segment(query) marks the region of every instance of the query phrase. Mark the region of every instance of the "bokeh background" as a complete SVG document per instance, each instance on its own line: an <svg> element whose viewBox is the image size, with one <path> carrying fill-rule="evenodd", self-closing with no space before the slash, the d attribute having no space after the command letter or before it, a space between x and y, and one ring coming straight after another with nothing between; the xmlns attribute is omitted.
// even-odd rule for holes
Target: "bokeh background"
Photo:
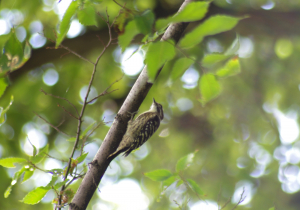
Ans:
<svg viewBox="0 0 300 210"><path fill-rule="evenodd" d="M221 207L227 200L231 200L225 209L231 209L238 200L244 188L246 198L236 209L269 209L273 207L277 209L292 210L300 209L300 144L299 140L300 82L300 0L216 0L211 3L207 17L217 14L225 14L237 17L247 16L231 31L208 37L199 45L199 55L207 53L224 52L239 34L240 40L240 48L238 52L241 64L241 74L221 80L222 94L204 106L199 102L200 96L198 84L202 72L192 66L172 85L169 81L169 70L163 70L141 107L140 112L148 110L153 97L164 106L165 118L153 138L137 151L127 157L118 157L110 165L88 209L179 209L174 200L180 204L189 195L188 209L216 210L218 199ZM0 42L2 46L13 27L20 42L28 40L33 49L31 59L23 66L9 75L11 83L0 100L0 106L6 107L13 95L14 101L6 116L6 122L0 126L0 157L21 157L26 158L33 153L28 138L38 149L50 144L50 155L61 160L67 160L73 145L66 137L52 128L35 114L36 112L68 134L74 135L76 131L77 121L66 113L58 104L73 112L73 108L66 102L43 94L40 90L66 98L80 108L92 71L92 65L84 61L62 49L53 49L54 32L71 0L56 1L52 0L26 1L0 1ZM131 56L139 46L142 37L137 36L123 54L117 44L111 46L100 61L91 92L91 98L97 96L116 80L124 77L111 87L117 91L99 98L87 107L84 119L84 128L95 122L105 122L88 140L89 144L83 149L88 153L86 163L90 162L97 151L122 103L143 67L143 55L140 51ZM104 42L108 40L108 29L99 16L98 26L85 27L74 17L64 45L93 61L98 56L103 47L98 37ZM143 173L157 169L164 168L174 171L177 159L198 149L193 165L185 172L185 176L195 179L205 195L200 199L190 194L185 185L171 185L167 190L163 190L160 184L145 177ZM0 209L53 209L51 202L56 195L53 191L48 192L40 204L29 206L20 202L27 192L39 186L44 186L52 179L49 174L36 170L32 178L24 183L17 183L13 186L11 195L7 198L0 196ZM153 10L157 18L166 17L175 13L183 0L135 0L127 1L127 7L138 11ZM111 19L118 14L120 7L111 0L96 1L96 10L103 14L106 6ZM2 195L10 184L13 176L17 169L7 169L0 167L1 180L0 191ZM49 158L38 166L45 169L62 168L66 164L53 158ZM71 187L76 191L80 183L79 179ZM186 30L190 30L198 23L193 23Z"/></svg>

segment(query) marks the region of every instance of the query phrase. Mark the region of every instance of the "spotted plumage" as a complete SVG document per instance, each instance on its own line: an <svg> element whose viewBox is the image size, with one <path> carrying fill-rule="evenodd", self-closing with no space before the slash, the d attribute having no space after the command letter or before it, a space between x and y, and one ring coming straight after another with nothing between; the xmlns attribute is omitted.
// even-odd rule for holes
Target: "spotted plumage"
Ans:
<svg viewBox="0 0 300 210"><path fill-rule="evenodd" d="M128 122L128 126L125 134L123 137L121 142L118 147L116 151L107 157L109 158L118 154L125 151L124 156L125 156L129 155L132 151L136 149L145 143L154 133L158 128L160 124L160 122L164 117L162 105L158 103L153 99L153 102L149 110L141 114L134 120L132 119Z"/></svg>

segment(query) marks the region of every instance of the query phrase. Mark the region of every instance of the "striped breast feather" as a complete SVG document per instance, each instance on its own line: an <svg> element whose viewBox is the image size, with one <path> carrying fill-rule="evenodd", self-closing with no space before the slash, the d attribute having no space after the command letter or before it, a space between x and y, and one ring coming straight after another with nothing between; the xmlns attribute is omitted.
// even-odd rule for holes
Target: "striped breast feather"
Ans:
<svg viewBox="0 0 300 210"><path fill-rule="evenodd" d="M139 145L137 146L140 146L146 142L154 133L158 128L160 124L160 120L157 114L154 115L148 119L145 123L141 128L140 132L137 138L138 138Z"/></svg>

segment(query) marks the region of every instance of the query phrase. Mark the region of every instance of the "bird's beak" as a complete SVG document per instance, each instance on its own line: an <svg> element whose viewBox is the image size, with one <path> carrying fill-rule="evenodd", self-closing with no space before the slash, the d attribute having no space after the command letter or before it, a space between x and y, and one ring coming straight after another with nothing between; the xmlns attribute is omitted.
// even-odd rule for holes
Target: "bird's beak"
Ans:
<svg viewBox="0 0 300 210"><path fill-rule="evenodd" d="M156 103L155 99L153 97L153 103Z"/></svg>

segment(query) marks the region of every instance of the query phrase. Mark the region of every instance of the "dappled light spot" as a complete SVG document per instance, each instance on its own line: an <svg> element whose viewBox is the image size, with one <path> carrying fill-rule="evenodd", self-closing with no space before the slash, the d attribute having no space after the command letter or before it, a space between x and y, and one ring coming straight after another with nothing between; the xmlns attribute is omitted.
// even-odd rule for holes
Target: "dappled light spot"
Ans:
<svg viewBox="0 0 300 210"><path fill-rule="evenodd" d="M55 3L54 6L54 11L57 15L58 14L60 20L62 20L63 16L65 13L67 9L72 1L73 0L64 0L62 1L58 2L60 3ZM46 1L48 0L43 0Z"/></svg>
<svg viewBox="0 0 300 210"><path fill-rule="evenodd" d="M103 120L106 126L110 127L111 126L114 119L116 115L116 113L109 109L108 109L104 111L101 117L101 120Z"/></svg>
<svg viewBox="0 0 300 210"><path fill-rule="evenodd" d="M162 130L159 135L161 137L165 137L169 136L170 133L168 128L167 128L163 130Z"/></svg>
<svg viewBox="0 0 300 210"><path fill-rule="evenodd" d="M270 10L274 8L275 6L275 2L271 1L273 0L268 0L265 4L260 7L265 10Z"/></svg>
<svg viewBox="0 0 300 210"><path fill-rule="evenodd" d="M58 72L54 69L51 68L47 70L43 75L43 81L46 85L51 86L55 85L57 82L59 78L59 76Z"/></svg>
<svg viewBox="0 0 300 210"><path fill-rule="evenodd" d="M57 195L53 189L53 191L51 190L49 191L48 191L44 198L40 201L43 203L52 203L53 200Z"/></svg>
<svg viewBox="0 0 300 210"><path fill-rule="evenodd" d="M207 49L209 53L220 53L224 51L224 49L220 42L216 39L212 39L214 38L210 39L209 39L207 43Z"/></svg>
<svg viewBox="0 0 300 210"><path fill-rule="evenodd" d="M269 164L272 160L272 157L267 150L266 150L261 146L258 144L254 142L251 142L250 147L248 151L249 156L254 159L255 159L258 164L265 165L265 166Z"/></svg>
<svg viewBox="0 0 300 210"><path fill-rule="evenodd" d="M31 43L32 48L40 48L44 46L46 42L46 38L43 36L37 33L36 33L32 34L32 35L29 40L30 45Z"/></svg>
<svg viewBox="0 0 300 210"><path fill-rule="evenodd" d="M287 183L282 183L282 185L281 186L283 191L287 193L292 194L298 191L299 191L300 187L299 183L297 182L291 182Z"/></svg>
<svg viewBox="0 0 300 210"><path fill-rule="evenodd" d="M240 46L238 52L239 57L243 58L247 58L251 56L253 52L254 48L253 42L250 38L246 37L240 37L239 40L240 42Z"/></svg>
<svg viewBox="0 0 300 210"><path fill-rule="evenodd" d="M263 176L265 173L265 169L266 169L265 165L257 164L256 164L255 168L250 174L251 177L256 178Z"/></svg>
<svg viewBox="0 0 300 210"><path fill-rule="evenodd" d="M136 51L137 49L136 45L131 47L127 48L123 54L121 56L121 60L120 60L122 68L122 69L126 75L133 76L138 74L142 69L144 65L143 61L144 59L141 52L140 51Z"/></svg>
<svg viewBox="0 0 300 210"><path fill-rule="evenodd" d="M237 203L241 200L241 196L242 197L245 199L238 205L245 205L249 203L252 199L253 195L255 192L254 186L253 185L250 181L244 180L240 181L236 184L236 185L234 194L231 201L236 204Z"/></svg>
<svg viewBox="0 0 300 210"><path fill-rule="evenodd" d="M24 41L27 35L26 29L22 26L21 27L17 27L16 30L16 35L19 41L22 42ZM0 27L1 29L1 25Z"/></svg>
<svg viewBox="0 0 300 210"><path fill-rule="evenodd" d="M23 13L19 10L15 9L2 9L0 12L0 17L4 18L2 19L0 19L0 35L6 34L9 33L10 29L17 26L22 24L24 21L24 17ZM4 30L7 33L3 33Z"/></svg>
<svg viewBox="0 0 300 210"><path fill-rule="evenodd" d="M282 59L284 59L290 56L293 52L293 45L291 41L287 39L279 39L276 41L275 48L275 52L278 57Z"/></svg>
<svg viewBox="0 0 300 210"><path fill-rule="evenodd" d="M148 208L150 202L148 198L142 191L139 184L135 180L131 179L123 179L117 183L110 186L107 185L103 187L102 186L101 193L98 193L101 199L102 199L108 202L114 203L115 206L116 204L116 209L121 210L129 210L127 209L136 210L143 210Z"/></svg>
<svg viewBox="0 0 300 210"><path fill-rule="evenodd" d="M292 164L298 164L300 161L300 152L299 148L292 148L290 149L285 153L287 161Z"/></svg>
<svg viewBox="0 0 300 210"><path fill-rule="evenodd" d="M61 161L55 159L49 158L45 161L44 165L47 170L58 169L62 168L62 164Z"/></svg>
<svg viewBox="0 0 300 210"><path fill-rule="evenodd" d="M43 33L43 23L42 25L41 21L32 21L30 24L29 29L31 34L39 33Z"/></svg>
<svg viewBox="0 0 300 210"><path fill-rule="evenodd" d="M123 176L127 176L131 174L133 172L134 168L133 164L129 161L123 158L121 158L119 164L120 162L120 166L122 170L122 174Z"/></svg>
<svg viewBox="0 0 300 210"><path fill-rule="evenodd" d="M190 99L186 98L181 98L177 100L176 104L180 111L184 112L193 108L193 103Z"/></svg>
<svg viewBox="0 0 300 210"><path fill-rule="evenodd" d="M106 171L106 175L112 176L117 175L119 175L121 172L121 170L118 164L114 161L112 161Z"/></svg>
<svg viewBox="0 0 300 210"><path fill-rule="evenodd" d="M44 186L45 186L51 181L52 175L51 177L50 173L45 173L41 171L36 170L32 177L32 178L34 181L33 183L35 187ZM49 161L50 164L47 165L50 167L55 165L51 164L55 161ZM54 166L63 167L60 165L61 166L56 165Z"/></svg>
<svg viewBox="0 0 300 210"><path fill-rule="evenodd" d="M192 89L196 87L197 87L198 83L197 85L200 76L198 71L193 68L189 68L183 75L181 78L181 81L184 83L183 86L185 89Z"/></svg>
<svg viewBox="0 0 300 210"><path fill-rule="evenodd" d="M292 111L291 111L287 114L282 113L280 110L275 109L273 113L279 125L280 139L283 145L284 144L290 144L294 142L299 136L299 128L297 120L298 116L296 112Z"/></svg>
<svg viewBox="0 0 300 210"><path fill-rule="evenodd" d="M150 151L150 146L147 141L145 144L136 150L133 152L135 153L133 153L136 158L136 159L141 160L145 158L147 155L148 157L148 155Z"/></svg>
<svg viewBox="0 0 300 210"><path fill-rule="evenodd" d="M283 184L281 186L283 191L287 193L294 193L300 190L300 171L299 167L295 165L285 164L281 164L279 168L278 176L278 180Z"/></svg>
<svg viewBox="0 0 300 210"><path fill-rule="evenodd" d="M72 20L71 25L70 23L70 27L66 36L69 38L74 38L78 36L85 28L77 19L76 20Z"/></svg>
<svg viewBox="0 0 300 210"><path fill-rule="evenodd" d="M0 35L8 34L10 31L10 29L7 23L4 19L0 19Z"/></svg>
<svg viewBox="0 0 300 210"><path fill-rule="evenodd" d="M240 168L244 168L248 166L250 161L249 162L249 158L245 157L239 157L237 160L237 167Z"/></svg>
<svg viewBox="0 0 300 210"><path fill-rule="evenodd" d="M98 93L95 87L91 86L88 98L87 97L87 102L88 102L94 98L98 96ZM80 90L80 97L82 101L82 103L85 99L86 93L87 95L88 85L85 86L83 86ZM93 104L98 100L96 99L94 100L90 103L88 104Z"/></svg>
<svg viewBox="0 0 300 210"><path fill-rule="evenodd" d="M88 144L84 146L84 152L88 152L87 158L88 159L86 160L91 162L96 154L99 148L99 146L102 142L103 141L98 138L93 138L93 142L89 143Z"/></svg>
<svg viewBox="0 0 300 210"><path fill-rule="evenodd" d="M56 148L59 152L63 153L67 152L70 146L70 142L68 142L66 138L62 135L60 134L59 133L55 139L55 144L54 144Z"/></svg>
<svg viewBox="0 0 300 210"><path fill-rule="evenodd" d="M39 130L38 130L34 128L31 128L26 131L27 136L26 137L23 141L20 141L21 146L26 154L31 156L33 155L33 151L34 149L32 145L33 145L38 149L44 147L47 143L47 138L45 134Z"/></svg>
<svg viewBox="0 0 300 210"><path fill-rule="evenodd" d="M213 201L207 200L203 200L205 201L199 201L193 204L188 205L190 206L190 210L217 210L219 209L217 203Z"/></svg>

